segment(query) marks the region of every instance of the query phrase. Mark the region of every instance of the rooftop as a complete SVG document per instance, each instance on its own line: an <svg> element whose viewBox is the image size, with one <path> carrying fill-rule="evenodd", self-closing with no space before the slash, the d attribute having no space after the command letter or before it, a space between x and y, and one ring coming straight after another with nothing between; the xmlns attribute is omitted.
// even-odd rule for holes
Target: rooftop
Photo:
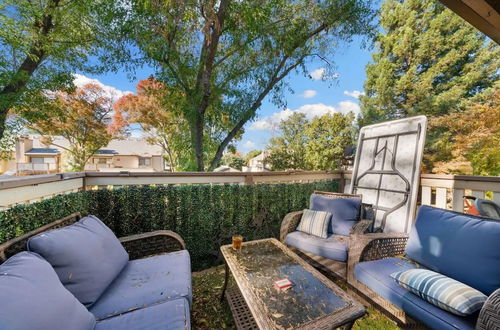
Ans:
<svg viewBox="0 0 500 330"><path fill-rule="evenodd" d="M60 153L60 150L53 148L31 148L31 149L25 152L25 154L29 155L46 154L51 154L55 155Z"/></svg>

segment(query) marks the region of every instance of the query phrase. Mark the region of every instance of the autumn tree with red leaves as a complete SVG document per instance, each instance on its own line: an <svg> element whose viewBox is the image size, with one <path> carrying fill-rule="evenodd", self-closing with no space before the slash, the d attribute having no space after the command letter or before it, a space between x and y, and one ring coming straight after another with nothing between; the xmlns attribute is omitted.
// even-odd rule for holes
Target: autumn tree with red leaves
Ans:
<svg viewBox="0 0 500 330"><path fill-rule="evenodd" d="M174 100L183 100L183 97L176 97L175 92L167 89L164 84L151 77L141 81L136 85L137 94L128 94L119 99L115 105L114 123L119 126L126 124L139 124L146 135L148 142L154 144L159 145L163 150L171 171L181 170L186 168L189 161L190 153L188 148L185 146L189 144L189 129L187 123L182 114L183 104Z"/></svg>
<svg viewBox="0 0 500 330"><path fill-rule="evenodd" d="M90 158L96 151L105 146L122 132L125 123L112 123L113 97L96 84L89 83L70 92L60 91L51 95L47 95L44 103L36 109L21 109L17 110L27 119L27 126L40 133L45 144L54 145L66 150L70 154L69 166L71 171L82 171ZM54 142L52 137L57 135L66 138L69 142L69 146L59 145Z"/></svg>

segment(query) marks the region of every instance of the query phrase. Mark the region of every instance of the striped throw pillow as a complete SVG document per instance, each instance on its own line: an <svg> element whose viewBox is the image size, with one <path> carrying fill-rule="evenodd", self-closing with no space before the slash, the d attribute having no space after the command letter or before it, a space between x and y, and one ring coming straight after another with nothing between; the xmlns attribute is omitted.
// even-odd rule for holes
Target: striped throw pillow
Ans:
<svg viewBox="0 0 500 330"><path fill-rule="evenodd" d="M430 270L422 269L413 269L391 274L398 284L432 304L440 308L457 315L464 316L469 315L481 309L487 298L487 296L475 289L455 280Z"/></svg>
<svg viewBox="0 0 500 330"><path fill-rule="evenodd" d="M331 217L331 213L323 211L317 211L306 209L304 209L300 222L296 230L309 234L323 238L327 238L327 230Z"/></svg>

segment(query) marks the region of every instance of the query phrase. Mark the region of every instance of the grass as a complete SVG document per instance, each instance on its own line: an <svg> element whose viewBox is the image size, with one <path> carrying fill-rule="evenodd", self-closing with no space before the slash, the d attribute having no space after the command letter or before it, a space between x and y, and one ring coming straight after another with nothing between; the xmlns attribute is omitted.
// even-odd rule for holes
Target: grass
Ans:
<svg viewBox="0 0 500 330"><path fill-rule="evenodd" d="M197 273L193 273L193 294L194 298L192 312L192 320L191 322L193 329L235 329L235 326L230 309L226 302L220 303L219 300L224 280L224 267L217 267ZM365 329L386 330L399 329L393 322L379 312L369 307L366 315L355 322L353 329ZM233 282L228 285L234 285Z"/></svg>

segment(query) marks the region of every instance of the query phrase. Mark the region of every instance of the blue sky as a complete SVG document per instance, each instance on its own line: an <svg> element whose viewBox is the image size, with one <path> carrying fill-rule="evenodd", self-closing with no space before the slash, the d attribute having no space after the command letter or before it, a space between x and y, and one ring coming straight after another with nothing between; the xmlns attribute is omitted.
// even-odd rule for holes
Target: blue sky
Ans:
<svg viewBox="0 0 500 330"><path fill-rule="evenodd" d="M309 118L329 112L336 112L359 111L357 94L363 90L363 83L365 79L365 67L371 58L371 49L362 48L360 38L355 38L352 42L338 47L338 51L333 60L338 77L333 80L312 79L301 74L291 73L288 78L291 88L296 92L292 94L287 92L284 96L287 104L287 108L279 108L266 100L259 111L257 120L245 126L245 133L240 141L236 143L238 150L244 153L254 149L264 149L270 137L277 133L275 128L280 119L284 119L295 111L303 112ZM145 67L137 70L136 74L137 80L129 80L126 72L104 74L95 76L89 75L79 76L80 83L84 83L91 79L96 79L118 95L131 91L135 93L135 86L139 80L146 78L155 72L150 68ZM324 64L320 61L313 61L307 65L308 72L315 78L320 78Z"/></svg>

